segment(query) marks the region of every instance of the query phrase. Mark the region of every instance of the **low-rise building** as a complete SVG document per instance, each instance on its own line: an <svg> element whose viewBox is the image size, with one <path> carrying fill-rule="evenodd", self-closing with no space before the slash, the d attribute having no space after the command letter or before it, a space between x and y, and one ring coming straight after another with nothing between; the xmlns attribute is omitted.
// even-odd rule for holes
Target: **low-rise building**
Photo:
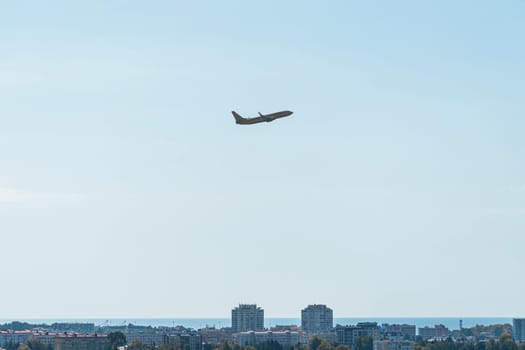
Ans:
<svg viewBox="0 0 525 350"><path fill-rule="evenodd" d="M165 344L165 334L159 334L155 332L145 332L141 333L137 332L131 332L129 333L124 333L127 342L130 343L137 341L145 345L150 346L154 346L152 347L163 345Z"/></svg>
<svg viewBox="0 0 525 350"><path fill-rule="evenodd" d="M18 344L27 342L32 336L33 335L33 331L29 330L20 331L4 330L6 331L0 331L0 346L4 346L8 344Z"/></svg>
<svg viewBox="0 0 525 350"><path fill-rule="evenodd" d="M380 329L376 322L362 322L354 326L350 325L346 326L336 325L336 331L337 343L341 344L345 344L353 347L357 338L362 337L369 337L373 340L380 340Z"/></svg>
<svg viewBox="0 0 525 350"><path fill-rule="evenodd" d="M66 332L70 333L91 334L95 333L95 327L94 323L85 323L65 322L58 323L54 323L51 325L51 329L53 332L60 333Z"/></svg>
<svg viewBox="0 0 525 350"><path fill-rule="evenodd" d="M436 340L449 338L450 334L450 330L446 327L444 325L440 324L441 325L436 325L433 327L428 327L419 328L418 331L418 335L424 339L425 340L436 339Z"/></svg>
<svg viewBox="0 0 525 350"><path fill-rule="evenodd" d="M386 339L395 340L415 340L416 336L416 325L400 324L383 324L382 327L383 334Z"/></svg>
<svg viewBox="0 0 525 350"><path fill-rule="evenodd" d="M294 346L298 344L305 343L306 338L302 332L285 331L281 332L264 331L258 332L252 331L247 332L242 332L234 334L234 343L242 346L249 345L255 345L271 341L274 341L278 343L283 346Z"/></svg>
<svg viewBox="0 0 525 350"><path fill-rule="evenodd" d="M296 325L277 325L270 327L270 331L278 332L281 331L299 331L299 327Z"/></svg>
<svg viewBox="0 0 525 350"><path fill-rule="evenodd" d="M62 334L53 333L45 331L28 330L20 331L6 330L4 331L0 331L0 346L4 346L8 344L18 344L25 343L30 340L37 340L45 345L49 345L54 347L56 335L57 336Z"/></svg>
<svg viewBox="0 0 525 350"><path fill-rule="evenodd" d="M106 350L109 346L109 342L106 335L99 335L95 334L91 335L86 335L69 334L65 335L60 335L55 338L55 350Z"/></svg>
<svg viewBox="0 0 525 350"><path fill-rule="evenodd" d="M213 327L207 327L202 329L198 330L198 332L202 337L203 343L210 344L221 344L225 342L232 342L232 338L233 332L232 328L222 328L218 329Z"/></svg>
<svg viewBox="0 0 525 350"><path fill-rule="evenodd" d="M201 335L197 333L185 333L181 334L170 334L166 336L166 344L175 344L179 348L183 350L202 350L203 346L203 341Z"/></svg>
<svg viewBox="0 0 525 350"><path fill-rule="evenodd" d="M311 339L315 337L325 340L330 343L337 343L337 337L336 333L334 328L334 330L323 332L309 333L311 332L305 333L307 332L303 333L307 336L307 342Z"/></svg>
<svg viewBox="0 0 525 350"><path fill-rule="evenodd" d="M50 345L53 349L55 345L55 339L59 334L55 333L43 332L34 332L30 338L36 340L45 345Z"/></svg>

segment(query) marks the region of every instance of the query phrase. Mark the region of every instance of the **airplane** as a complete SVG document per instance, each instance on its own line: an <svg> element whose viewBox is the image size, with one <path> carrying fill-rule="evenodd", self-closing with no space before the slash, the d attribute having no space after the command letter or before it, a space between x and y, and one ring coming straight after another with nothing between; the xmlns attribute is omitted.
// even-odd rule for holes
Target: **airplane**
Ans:
<svg viewBox="0 0 525 350"><path fill-rule="evenodd" d="M259 112L259 117L249 118L244 118L234 111L232 111L232 113L235 119L237 124L241 124L245 125L250 124L254 124L264 122L271 122L276 119L285 117L289 116L294 113L290 111L282 111L274 113L264 115Z"/></svg>

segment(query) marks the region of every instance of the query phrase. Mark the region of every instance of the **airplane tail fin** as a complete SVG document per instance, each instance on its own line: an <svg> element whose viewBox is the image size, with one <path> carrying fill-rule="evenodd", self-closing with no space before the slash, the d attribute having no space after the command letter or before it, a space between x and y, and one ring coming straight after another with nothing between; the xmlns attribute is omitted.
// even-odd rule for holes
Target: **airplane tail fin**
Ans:
<svg viewBox="0 0 525 350"><path fill-rule="evenodd" d="M234 111L232 111L232 113L237 123L239 123L243 121L245 119L239 115L239 114Z"/></svg>

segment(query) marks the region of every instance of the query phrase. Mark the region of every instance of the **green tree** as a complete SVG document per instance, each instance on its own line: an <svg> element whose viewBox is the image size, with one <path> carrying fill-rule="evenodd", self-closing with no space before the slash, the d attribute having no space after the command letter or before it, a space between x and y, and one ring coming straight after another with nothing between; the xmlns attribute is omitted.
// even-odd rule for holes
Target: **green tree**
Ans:
<svg viewBox="0 0 525 350"><path fill-rule="evenodd" d="M320 350L334 350L334 347L330 343L325 340L323 340L320 345L319 345L317 349Z"/></svg>
<svg viewBox="0 0 525 350"><path fill-rule="evenodd" d="M337 350L351 350L350 346L349 346L345 344L341 344L339 345L334 349Z"/></svg>
<svg viewBox="0 0 525 350"><path fill-rule="evenodd" d="M232 350L232 349L228 342L224 342L216 349L219 350Z"/></svg>
<svg viewBox="0 0 525 350"><path fill-rule="evenodd" d="M324 340L317 336L314 336L309 340L308 347L309 350L317 350L319 346L320 346L323 341Z"/></svg>
<svg viewBox="0 0 525 350"><path fill-rule="evenodd" d="M118 332L112 332L107 335L110 347L111 350L116 350L118 347L126 345L126 339L125 335L121 332L117 331Z"/></svg>
<svg viewBox="0 0 525 350"><path fill-rule="evenodd" d="M477 342L475 345L475 350L486 350L486 343L484 342Z"/></svg>
<svg viewBox="0 0 525 350"><path fill-rule="evenodd" d="M158 350L182 350L182 346L184 345L170 344L165 344L167 345L162 345L158 347ZM148 347L147 349L149 349Z"/></svg>
<svg viewBox="0 0 525 350"><path fill-rule="evenodd" d="M32 350L52 350L52 349L51 345L47 345L36 339L32 339L27 342L28 347Z"/></svg>
<svg viewBox="0 0 525 350"><path fill-rule="evenodd" d="M418 345L419 345L423 347L426 347L426 341L423 339L424 338L418 335L415 340L417 346Z"/></svg>
<svg viewBox="0 0 525 350"><path fill-rule="evenodd" d="M141 342L137 340L135 340L128 344L128 350L147 350L147 346L145 345Z"/></svg>
<svg viewBox="0 0 525 350"><path fill-rule="evenodd" d="M354 342L354 350L373 350L373 340L371 337L367 336L363 336L361 337L357 337Z"/></svg>
<svg viewBox="0 0 525 350"><path fill-rule="evenodd" d="M4 345L5 349L8 350L17 350L20 344L18 343L14 343L10 341L10 342Z"/></svg>
<svg viewBox="0 0 525 350"><path fill-rule="evenodd" d="M283 349L282 345L275 341L269 341L258 344L255 346L257 350L283 350Z"/></svg>
<svg viewBox="0 0 525 350"><path fill-rule="evenodd" d="M498 344L497 343L498 350L518 350L517 344L514 342L511 335L507 333L504 333L499 337Z"/></svg>
<svg viewBox="0 0 525 350"><path fill-rule="evenodd" d="M490 339L486 344L486 350L497 350L497 346L496 342L492 339Z"/></svg>
<svg viewBox="0 0 525 350"><path fill-rule="evenodd" d="M9 330L20 331L29 329L40 328L45 328L49 327L49 325L43 324L32 324L25 322L13 321L15 322L6 323L2 325L0 325L0 330Z"/></svg>

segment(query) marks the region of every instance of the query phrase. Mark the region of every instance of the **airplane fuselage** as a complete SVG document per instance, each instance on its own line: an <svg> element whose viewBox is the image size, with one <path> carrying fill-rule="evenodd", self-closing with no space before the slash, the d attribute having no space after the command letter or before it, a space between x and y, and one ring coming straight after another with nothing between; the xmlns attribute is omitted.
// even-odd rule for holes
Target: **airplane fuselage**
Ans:
<svg viewBox="0 0 525 350"><path fill-rule="evenodd" d="M236 120L236 123L239 124L245 125L250 124L254 124L264 122L271 122L277 119L289 116L294 113L290 111L282 111L278 112L264 115L260 113L259 112L259 117L248 118L244 118L239 115L235 112L232 112Z"/></svg>

